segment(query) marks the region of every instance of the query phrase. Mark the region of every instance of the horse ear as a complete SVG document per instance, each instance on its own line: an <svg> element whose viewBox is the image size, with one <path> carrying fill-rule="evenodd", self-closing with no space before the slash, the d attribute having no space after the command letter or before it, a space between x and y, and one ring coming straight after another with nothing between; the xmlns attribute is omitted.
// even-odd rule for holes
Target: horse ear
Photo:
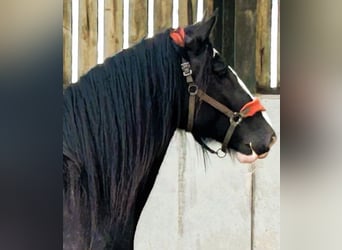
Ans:
<svg viewBox="0 0 342 250"><path fill-rule="evenodd" d="M204 22L209 19L209 17L208 10L206 9L203 14L202 22Z"/></svg>
<svg viewBox="0 0 342 250"><path fill-rule="evenodd" d="M202 17L202 22L208 21L212 16L216 16L217 19L218 13L218 8L216 8L213 13L211 17L208 10L209 9L204 10L203 19Z"/></svg>
<svg viewBox="0 0 342 250"><path fill-rule="evenodd" d="M216 23L217 17L217 9L216 9L211 17L207 18L209 17L204 16L201 22L185 27L185 35L186 33L185 40L185 45L190 48L195 49L197 49L192 47L197 44L201 44L204 41L208 40L211 32Z"/></svg>

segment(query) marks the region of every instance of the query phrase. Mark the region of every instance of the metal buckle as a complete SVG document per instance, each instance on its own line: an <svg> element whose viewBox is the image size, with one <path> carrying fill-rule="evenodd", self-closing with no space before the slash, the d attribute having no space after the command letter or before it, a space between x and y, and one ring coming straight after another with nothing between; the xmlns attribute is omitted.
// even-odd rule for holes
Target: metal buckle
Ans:
<svg viewBox="0 0 342 250"><path fill-rule="evenodd" d="M188 62L183 62L182 64L181 62L181 67L182 69L186 68L190 68L190 63Z"/></svg>
<svg viewBox="0 0 342 250"><path fill-rule="evenodd" d="M181 64L182 72L183 70L183 75L186 77L193 74L192 73L191 67L189 62L185 62Z"/></svg>
<svg viewBox="0 0 342 250"><path fill-rule="evenodd" d="M189 94L192 95L197 95L198 91L198 86L195 84L189 84L188 89Z"/></svg>
<svg viewBox="0 0 342 250"><path fill-rule="evenodd" d="M190 75L192 75L192 70L190 69L189 68L186 72L184 69L183 74L185 77L186 77Z"/></svg>

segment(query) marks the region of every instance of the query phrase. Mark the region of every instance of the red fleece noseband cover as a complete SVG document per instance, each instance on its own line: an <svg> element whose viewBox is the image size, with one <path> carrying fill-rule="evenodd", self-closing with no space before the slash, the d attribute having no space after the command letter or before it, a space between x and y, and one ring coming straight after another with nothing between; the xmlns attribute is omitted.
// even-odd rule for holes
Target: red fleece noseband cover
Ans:
<svg viewBox="0 0 342 250"><path fill-rule="evenodd" d="M255 98L255 99L251 101L246 104L241 108L240 113L242 113L244 117L248 117L252 116L256 113L260 111L264 111L266 110L261 104L259 99L257 98Z"/></svg>
<svg viewBox="0 0 342 250"><path fill-rule="evenodd" d="M183 28L179 28L170 32L170 36L172 39L178 46L183 47L184 47L184 43L185 33Z"/></svg>

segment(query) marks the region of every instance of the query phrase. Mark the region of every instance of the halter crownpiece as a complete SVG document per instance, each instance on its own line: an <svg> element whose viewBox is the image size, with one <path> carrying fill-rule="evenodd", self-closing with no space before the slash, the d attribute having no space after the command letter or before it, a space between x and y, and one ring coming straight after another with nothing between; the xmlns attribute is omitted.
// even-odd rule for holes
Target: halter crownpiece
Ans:
<svg viewBox="0 0 342 250"><path fill-rule="evenodd" d="M197 97L202 101L207 103L222 113L229 118L230 125L226 132L221 148L216 151L213 150L203 143L204 146L212 153L216 153L220 157L224 157L227 151L229 142L234 132L236 127L241 123L244 118L254 116L257 112L266 110L261 104L258 97L247 103L241 108L239 112L235 112L230 109L226 106L208 95L195 84L192 75L191 64L182 57L182 62L181 67L182 71L188 85L189 101L188 116L187 131L192 131L194 121L195 107L195 97ZM171 39L179 46L184 47L184 43L185 33L183 28L178 28L178 29L171 31L170 34Z"/></svg>

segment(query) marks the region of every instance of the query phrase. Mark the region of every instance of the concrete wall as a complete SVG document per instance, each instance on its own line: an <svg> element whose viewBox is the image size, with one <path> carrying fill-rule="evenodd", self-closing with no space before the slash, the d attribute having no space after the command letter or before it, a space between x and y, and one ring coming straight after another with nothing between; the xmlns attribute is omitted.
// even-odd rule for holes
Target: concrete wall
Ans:
<svg viewBox="0 0 342 250"><path fill-rule="evenodd" d="M135 250L251 250L275 250L280 249L280 148L280 96L264 96L260 97L270 116L278 137L278 141L275 145L266 159L257 161L253 166L241 164L227 157L222 159L210 154L206 167L199 147L195 143L191 135L187 133L176 132L158 176L157 180L140 219L135 238ZM257 168L252 175L254 166Z"/></svg>

